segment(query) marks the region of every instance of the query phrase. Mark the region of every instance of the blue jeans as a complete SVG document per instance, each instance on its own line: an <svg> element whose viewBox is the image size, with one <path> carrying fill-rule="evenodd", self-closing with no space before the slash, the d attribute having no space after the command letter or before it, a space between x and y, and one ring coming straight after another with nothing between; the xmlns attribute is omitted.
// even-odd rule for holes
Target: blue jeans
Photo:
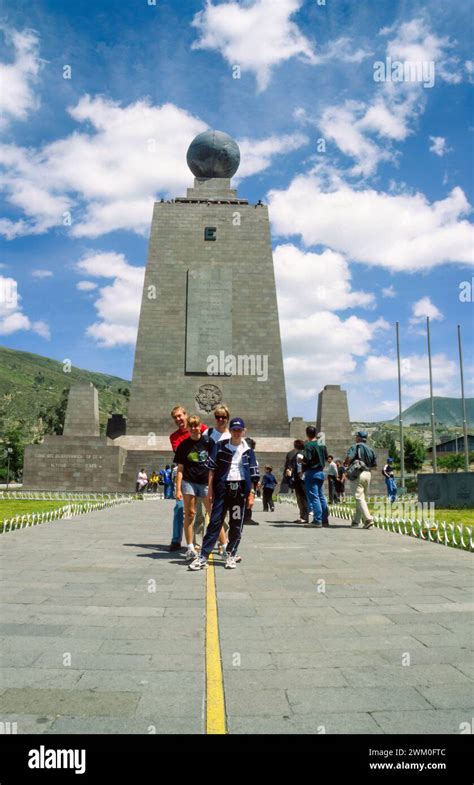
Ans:
<svg viewBox="0 0 474 785"><path fill-rule="evenodd" d="M184 505L183 500L176 500L176 502L173 513L173 525L172 542L181 544L183 534L184 516Z"/></svg>
<svg viewBox="0 0 474 785"><path fill-rule="evenodd" d="M327 518L327 503L323 488L324 480L324 472L313 469L307 469L305 472L304 480L308 502L309 510L313 512L313 521L319 523L326 522Z"/></svg>
<svg viewBox="0 0 474 785"><path fill-rule="evenodd" d="M172 484L165 484L164 487L164 498L166 499L170 499L174 498L173 495L173 488Z"/></svg>
<svg viewBox="0 0 474 785"><path fill-rule="evenodd" d="M387 494L391 503L393 503L396 501L397 491L397 486L395 480L387 477L385 479L387 490Z"/></svg>

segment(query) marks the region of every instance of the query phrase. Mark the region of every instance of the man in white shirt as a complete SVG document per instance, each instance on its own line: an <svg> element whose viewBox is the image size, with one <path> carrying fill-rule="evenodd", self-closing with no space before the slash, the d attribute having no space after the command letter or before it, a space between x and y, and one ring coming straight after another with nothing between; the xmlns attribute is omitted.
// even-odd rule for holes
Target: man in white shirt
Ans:
<svg viewBox="0 0 474 785"><path fill-rule="evenodd" d="M327 471L328 487L329 499L330 503L334 503L337 501L336 486L336 482L338 475L338 469L336 464L332 455L328 455L328 467Z"/></svg>

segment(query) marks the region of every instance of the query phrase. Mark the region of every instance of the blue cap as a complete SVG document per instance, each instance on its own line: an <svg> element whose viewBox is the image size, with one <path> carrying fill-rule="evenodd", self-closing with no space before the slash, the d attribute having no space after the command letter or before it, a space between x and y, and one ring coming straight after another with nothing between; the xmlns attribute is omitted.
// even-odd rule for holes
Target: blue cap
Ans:
<svg viewBox="0 0 474 785"><path fill-rule="evenodd" d="M365 431L358 431L356 435L362 439L367 439L368 437L368 433Z"/></svg>
<svg viewBox="0 0 474 785"><path fill-rule="evenodd" d="M394 460L390 457L388 457L387 460L388 463L392 463L393 461Z"/></svg>
<svg viewBox="0 0 474 785"><path fill-rule="evenodd" d="M229 426L229 430L240 429L245 429L245 424L244 422L241 418L237 417L232 419L231 420Z"/></svg>

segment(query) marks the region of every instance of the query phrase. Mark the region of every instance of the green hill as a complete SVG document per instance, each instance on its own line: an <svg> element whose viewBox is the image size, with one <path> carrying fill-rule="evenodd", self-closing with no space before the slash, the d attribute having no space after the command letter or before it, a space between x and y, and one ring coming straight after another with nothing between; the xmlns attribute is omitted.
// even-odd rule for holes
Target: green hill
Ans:
<svg viewBox="0 0 474 785"><path fill-rule="evenodd" d="M462 404L461 399L434 396L434 410L436 423L447 426L462 426ZM407 408L403 413L402 417L404 425L427 424L431 423L431 403L430 399L423 399ZM466 404L466 416L468 428L474 427L474 398L467 398L465 402ZM389 422L398 422L398 417L395 418Z"/></svg>
<svg viewBox="0 0 474 785"><path fill-rule="evenodd" d="M53 411L64 399L64 392L77 382L91 382L98 388L101 432L105 432L106 423L109 415L113 412L126 414L131 383L116 377L72 367L70 373L64 373L63 363L30 353L0 347L0 435L11 427L21 427L25 441L31 441L36 437L42 435L43 429L40 416Z"/></svg>

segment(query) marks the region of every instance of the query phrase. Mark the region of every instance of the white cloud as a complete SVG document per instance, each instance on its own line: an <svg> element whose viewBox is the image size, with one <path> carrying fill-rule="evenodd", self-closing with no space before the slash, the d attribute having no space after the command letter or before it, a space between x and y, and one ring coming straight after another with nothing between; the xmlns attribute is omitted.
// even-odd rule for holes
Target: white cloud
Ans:
<svg viewBox="0 0 474 785"><path fill-rule="evenodd" d="M382 289L382 293L383 297L388 298L394 298L398 295L392 284L388 287L383 287Z"/></svg>
<svg viewBox="0 0 474 785"><path fill-rule="evenodd" d="M280 318L306 317L321 311L333 311L356 307L371 307L375 304L373 294L360 291L352 291L350 269L343 256L328 250L320 254L305 252L290 244L278 245L274 252L274 261Z"/></svg>
<svg viewBox="0 0 474 785"><path fill-rule="evenodd" d="M37 269L32 271L32 275L34 278L41 279L47 278L53 276L53 272L48 270L42 269Z"/></svg>
<svg viewBox="0 0 474 785"><path fill-rule="evenodd" d="M371 323L352 315L345 320L330 311L316 311L311 316L301 317L296 311L291 318L281 318L281 330L284 359L285 375L289 398L300 400L314 399L328 380L335 384L347 381L356 370L358 359L363 357L369 352L371 343L380 331L384 331L390 327L384 319L379 319Z"/></svg>
<svg viewBox="0 0 474 785"><path fill-rule="evenodd" d="M438 156L442 157L451 150L447 146L445 137L436 136L431 136L429 137L431 144L429 150Z"/></svg>
<svg viewBox="0 0 474 785"><path fill-rule="evenodd" d="M21 302L21 296L18 291L18 285L16 280L12 278L7 278L0 275L0 335L9 335L22 330L35 332L45 339L49 340L50 336L49 325L43 321L31 321L27 315L23 312Z"/></svg>
<svg viewBox="0 0 474 785"><path fill-rule="evenodd" d="M10 63L0 63L0 83L2 87L0 91L0 129L4 128L10 120L25 120L30 112L38 107L38 101L33 90L40 68L40 61L38 51L38 38L35 32L31 30L19 31L0 23L0 29L4 34L7 44L14 49L14 61Z"/></svg>
<svg viewBox="0 0 474 785"><path fill-rule="evenodd" d="M241 163L235 179L236 183L247 177L254 175L268 168L274 156L289 153L309 143L308 137L298 133L290 135L276 136L272 136L262 140L254 140L246 138L238 141L239 146L241 153Z"/></svg>
<svg viewBox="0 0 474 785"><path fill-rule="evenodd" d="M474 263L474 227L467 221L462 219L471 209L462 189L456 186L445 199L430 204L423 194L403 194L391 195L371 189L359 190L341 181L326 189L318 175L300 175L295 178L286 190L271 190L268 195L270 212L275 234L284 237L300 235L306 246L324 245L356 261L387 268L394 271L427 269L446 262Z"/></svg>
<svg viewBox="0 0 474 785"><path fill-rule="evenodd" d="M98 286L98 284L90 281L84 281L86 280L82 281L79 281L76 286L76 288L80 291L90 291L95 290Z"/></svg>
<svg viewBox="0 0 474 785"><path fill-rule="evenodd" d="M429 396L429 371L427 354L406 356L401 358L401 371L403 402L404 409L409 404ZM444 353L432 354L432 362L434 395L439 396L458 396L457 381L458 373L456 363L448 358ZM363 374L366 379L374 384L378 382L397 382L398 376L397 359L383 355L369 355L364 362Z"/></svg>
<svg viewBox="0 0 474 785"><path fill-rule="evenodd" d="M415 18L408 22L404 22L397 27L395 37L387 43L387 54L395 61L421 63L435 62L436 76L450 84L457 84L463 79L459 67L459 59L455 57L449 57L446 52L455 46L455 42L446 37L440 38L429 29L427 23L421 18Z"/></svg>
<svg viewBox="0 0 474 785"><path fill-rule="evenodd" d="M326 64L331 61L360 64L365 59L373 55L373 51L361 48L354 49L354 40L346 36L342 36L337 39L330 41L324 46L317 50L314 60L318 64Z"/></svg>
<svg viewBox="0 0 474 785"><path fill-rule="evenodd" d="M114 279L112 284L100 288L95 306L99 319L88 327L86 332L100 347L109 348L122 345L135 345L136 340L145 268L130 266L123 254L109 252L89 253L79 261L76 266L77 271L93 277Z"/></svg>
<svg viewBox="0 0 474 785"><path fill-rule="evenodd" d="M423 322L428 317L433 321L442 321L444 317L437 307L433 304L428 296L425 296L412 305L412 312L413 316L409 319L411 324L415 324Z"/></svg>
<svg viewBox="0 0 474 785"><path fill-rule="evenodd" d="M70 213L72 222L70 232L73 237L95 237L119 229L148 234L155 199L160 195L166 198L183 195L194 180L186 164L187 148L194 137L206 129L206 124L173 104L154 106L145 100L123 107L102 97L92 98L85 95L69 113L80 123L89 123L93 130L73 133L67 137L46 145L40 150L21 149L13 145L0 145L0 163L5 169L4 186L8 201L25 213L26 220L0 220L0 230L8 239L27 234L41 234L54 227L63 227L65 213ZM308 139L300 134L256 140L245 139L242 143L242 162L239 179L261 171L269 166L274 156L289 152L306 143Z"/></svg>
<svg viewBox="0 0 474 785"><path fill-rule="evenodd" d="M392 143L404 141L413 131L414 122L424 109L427 98L422 81L395 82L387 81L374 83L376 89L374 98L368 102L346 100L343 104L328 106L321 114L319 125L326 139L335 143L344 155L355 159L355 164L350 171L352 175L367 177L373 175L381 162L397 159ZM461 80L457 59L448 57L447 52L454 44L447 38L440 38L433 34L422 19L415 19L410 22L384 29L381 33L385 35L394 34L393 38L387 41L386 56L397 62L409 62L415 65L434 63L435 75L449 83L456 83ZM305 115L300 113L296 118L305 121Z"/></svg>
<svg viewBox="0 0 474 785"><path fill-rule="evenodd" d="M42 320L38 320L31 323L31 329L39 335L47 340L50 340L51 336L49 324Z"/></svg>
<svg viewBox="0 0 474 785"><path fill-rule="evenodd" d="M465 69L467 73L467 78L469 83L473 84L474 82L474 60L467 60L464 65L465 65Z"/></svg>
<svg viewBox="0 0 474 785"><path fill-rule="evenodd" d="M294 57L315 64L317 60L310 41L301 33L297 25L289 19L302 7L302 0L254 0L246 3L245 7L234 1L213 5L211 1L207 0L205 8L196 14L192 23L199 32L200 38L192 44L194 49L206 49L219 51L230 66L239 65L243 71L252 71L256 76L258 92L264 91L270 82L272 68Z"/></svg>

